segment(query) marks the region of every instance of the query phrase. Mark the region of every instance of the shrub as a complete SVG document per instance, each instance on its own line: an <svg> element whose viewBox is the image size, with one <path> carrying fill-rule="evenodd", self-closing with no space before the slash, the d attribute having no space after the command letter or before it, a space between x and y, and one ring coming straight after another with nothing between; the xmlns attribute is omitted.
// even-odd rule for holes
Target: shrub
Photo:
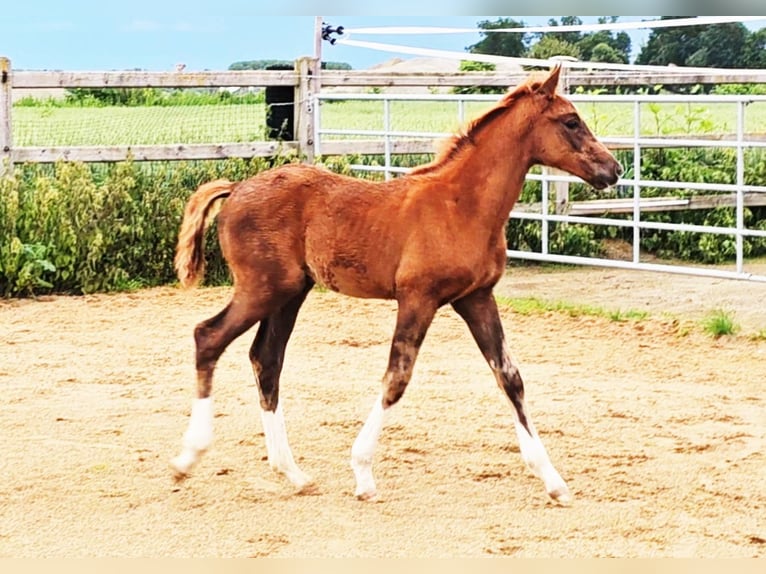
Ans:
<svg viewBox="0 0 766 574"><path fill-rule="evenodd" d="M244 179L272 166L289 161L291 157L279 157L272 160L260 158L201 162L147 163L139 164L129 161L110 165L61 162L55 165L17 166L14 176L0 179L0 234L4 239L0 244L0 295L5 296L23 296L53 292L77 294L163 284L175 281L172 264L177 233L186 199L199 184L217 178ZM207 235L208 283L221 283L229 279L214 232Z"/></svg>

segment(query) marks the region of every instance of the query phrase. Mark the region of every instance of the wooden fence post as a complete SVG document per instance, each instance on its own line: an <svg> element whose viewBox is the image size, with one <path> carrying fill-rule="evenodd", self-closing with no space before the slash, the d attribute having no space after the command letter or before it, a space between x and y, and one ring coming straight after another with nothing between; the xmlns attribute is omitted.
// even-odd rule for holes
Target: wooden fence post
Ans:
<svg viewBox="0 0 766 574"><path fill-rule="evenodd" d="M299 82L296 89L295 106L295 121L296 133L299 149L299 153L307 163L315 163L315 151L314 130L315 126L314 113L314 96L319 92L319 72L320 66L319 59L306 56L298 59L295 66L299 76Z"/></svg>
<svg viewBox="0 0 766 574"><path fill-rule="evenodd" d="M12 110L11 83L11 63L9 59L5 57L0 57L0 177L12 171L11 157L12 137L11 112Z"/></svg>

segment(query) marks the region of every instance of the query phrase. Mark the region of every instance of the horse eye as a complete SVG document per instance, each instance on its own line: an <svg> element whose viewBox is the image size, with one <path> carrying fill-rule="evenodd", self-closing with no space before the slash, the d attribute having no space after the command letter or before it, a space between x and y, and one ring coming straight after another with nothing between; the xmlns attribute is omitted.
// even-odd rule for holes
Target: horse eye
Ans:
<svg viewBox="0 0 766 574"><path fill-rule="evenodd" d="M567 128L572 130L577 129L580 125L580 121L576 118L567 119L564 123Z"/></svg>

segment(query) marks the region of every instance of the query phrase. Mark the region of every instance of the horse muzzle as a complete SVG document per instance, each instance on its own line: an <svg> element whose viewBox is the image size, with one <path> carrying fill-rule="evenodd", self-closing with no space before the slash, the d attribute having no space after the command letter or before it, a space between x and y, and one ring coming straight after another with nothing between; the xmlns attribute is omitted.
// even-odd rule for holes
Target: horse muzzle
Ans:
<svg viewBox="0 0 766 574"><path fill-rule="evenodd" d="M612 160L609 165L600 170L594 176L589 182L590 185L599 190L615 185L618 181L620 177L624 172L622 165L615 160Z"/></svg>

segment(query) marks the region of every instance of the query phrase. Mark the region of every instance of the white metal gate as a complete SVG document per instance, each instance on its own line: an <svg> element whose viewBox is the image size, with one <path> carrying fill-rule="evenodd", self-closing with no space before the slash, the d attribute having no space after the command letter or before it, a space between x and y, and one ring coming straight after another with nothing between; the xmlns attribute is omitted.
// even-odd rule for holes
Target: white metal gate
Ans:
<svg viewBox="0 0 766 574"><path fill-rule="evenodd" d="M766 205L766 186L747 185L745 156L748 150L766 147L762 132L756 134L746 131L746 109L753 104L766 113L766 96L652 95L570 95L571 100L582 110L588 103L599 104L612 103L632 108L632 136L613 136L593 129L606 145L632 151L632 165L625 165L627 175L615 186L630 193L621 200L623 210L628 209L628 219L557 213L550 208L551 189L558 182L581 182L576 178L564 175L555 175L545 170L540 174L529 174L527 179L541 181L542 200L538 211L514 209L510 215L511 219L540 221L542 228L542 245L539 251L508 250L508 257L515 258L573 264L582 264L658 271L766 282L766 271L749 271L744 248L744 238L766 238L766 229L748 228L745 224L746 197L757 205ZM412 140L432 140L449 136L447 132L430 132L392 129L392 102L443 101L455 103L455 117L462 123L465 118L465 107L467 102L493 102L499 98L495 95L418 94L355 94L321 93L315 108L315 137L317 157L324 153L323 148L331 147L332 137L352 136L381 141L380 153L385 158L382 166L352 165L354 170L384 172L386 179L409 170L391 165L395 144ZM735 173L727 175L734 183L722 181L681 181L647 180L642 177L642 158L649 148L701 148L735 149L736 158ZM735 245L735 259L732 265L708 265L650 262L641 260L640 239L642 230L683 231L693 233L726 235L732 237ZM560 222L632 228L632 256L629 260L563 255L549 252L549 235L551 224ZM726 113L734 120L728 135L692 136L675 134L671 137L648 135L642 125L642 106L658 106L662 104L720 106L733 108ZM708 193L720 198L729 196L735 212L735 225L727 227L653 221L647 221L643 216L648 210L657 211L664 207L683 210L683 197L662 199L642 197L642 191L648 187L672 190L679 189ZM344 127L327 128L322 125L322 103L340 100L366 100L381 101L383 129L355 129ZM585 120L594 128L587 115L583 113ZM613 208L618 202L613 201L608 205Z"/></svg>

